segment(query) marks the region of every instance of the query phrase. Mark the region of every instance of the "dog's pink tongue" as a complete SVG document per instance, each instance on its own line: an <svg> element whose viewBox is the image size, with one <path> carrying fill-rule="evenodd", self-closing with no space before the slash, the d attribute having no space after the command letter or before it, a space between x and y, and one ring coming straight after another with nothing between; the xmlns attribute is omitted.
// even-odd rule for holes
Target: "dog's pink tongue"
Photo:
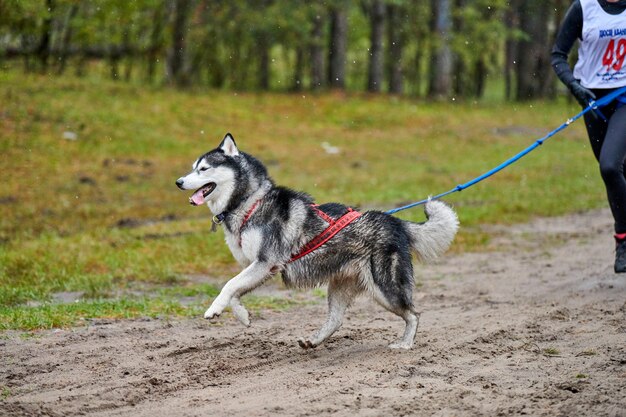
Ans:
<svg viewBox="0 0 626 417"><path fill-rule="evenodd" d="M190 199L196 205L202 205L204 202L203 190L201 189L200 189L193 194Z"/></svg>

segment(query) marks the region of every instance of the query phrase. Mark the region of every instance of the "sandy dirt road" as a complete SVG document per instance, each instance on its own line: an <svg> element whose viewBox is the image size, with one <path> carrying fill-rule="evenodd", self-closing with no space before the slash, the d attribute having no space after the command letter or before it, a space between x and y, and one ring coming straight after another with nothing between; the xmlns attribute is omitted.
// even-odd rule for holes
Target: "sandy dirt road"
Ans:
<svg viewBox="0 0 626 417"><path fill-rule="evenodd" d="M24 339L16 332L5 333L0 340L0 386L4 386L0 408L1 416L203 416L412 415L458 416L475 415L626 416L626 277L613 274L610 214L603 210L550 219L539 219L528 224L494 229L496 252L448 255L438 264L417 268L416 305L423 312L414 350L393 352L386 347L402 330L404 323L365 298L352 307L344 325L327 344L311 352L301 351L295 339L314 331L325 319L324 301L279 312L262 312L246 330L227 314L215 325L201 319L181 320L94 321L82 328L40 332L37 337Z"/></svg>

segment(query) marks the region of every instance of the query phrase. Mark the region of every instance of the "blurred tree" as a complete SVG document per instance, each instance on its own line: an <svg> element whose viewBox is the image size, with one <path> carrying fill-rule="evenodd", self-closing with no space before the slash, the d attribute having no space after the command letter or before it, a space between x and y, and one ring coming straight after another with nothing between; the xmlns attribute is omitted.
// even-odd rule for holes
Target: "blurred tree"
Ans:
<svg viewBox="0 0 626 417"><path fill-rule="evenodd" d="M431 0L431 7L432 15L431 28L433 36L433 41L431 47L431 57L429 82L429 96L435 98L444 98L449 96L452 90L452 73L453 63L452 50L450 44L452 37L451 5L450 0Z"/></svg>
<svg viewBox="0 0 626 417"><path fill-rule="evenodd" d="M431 16L431 0L407 0L407 38L408 40L405 46L406 53L411 57L410 64L406 66L405 71L406 86L411 94L417 96L423 95L425 88L424 78L429 70L427 61L430 51L430 45L432 42L432 34L430 30Z"/></svg>
<svg viewBox="0 0 626 417"><path fill-rule="evenodd" d="M370 41L369 54L368 77L367 90L370 92L380 92L383 84L384 53L383 49L384 29L386 10L386 6L383 0L372 0L368 3L364 4L363 8L369 18L370 24Z"/></svg>
<svg viewBox="0 0 626 417"><path fill-rule="evenodd" d="M313 22L311 34L310 47L311 73L311 89L318 89L325 86L325 73L324 50L325 39L324 38L324 31L326 24L324 9L318 6L313 9L312 23Z"/></svg>
<svg viewBox="0 0 626 417"><path fill-rule="evenodd" d="M156 0L153 4L151 9L146 10L147 18L151 24L149 28L149 32L150 34L147 40L146 69L146 80L150 83L154 82L157 65L159 61L159 57L163 54L165 40L164 39L165 13L166 9L165 0Z"/></svg>
<svg viewBox="0 0 626 417"><path fill-rule="evenodd" d="M408 18L408 14L405 1L401 0L390 1L387 5L387 12L388 22L387 29L388 49L387 70L389 82L389 86L388 91L393 94L402 94L404 90L404 77L403 58L407 32L406 29L406 23Z"/></svg>
<svg viewBox="0 0 626 417"><path fill-rule="evenodd" d="M187 85L190 81L188 75L186 66L186 55L187 43L186 38L188 30L187 24L193 0L173 0L171 4L171 11L173 15L171 39L171 45L168 53L167 62L167 78L168 82L180 86Z"/></svg>
<svg viewBox="0 0 626 417"><path fill-rule="evenodd" d="M331 8L330 13L331 28L330 37L329 57L328 78L329 87L341 89L345 88L346 67L347 39L348 31L347 10L348 2L344 1L336 2Z"/></svg>
<svg viewBox="0 0 626 417"><path fill-rule="evenodd" d="M518 16L519 0L511 0L508 7L505 12L504 21L505 25L511 32L520 35L518 36L508 36L505 42L504 61L504 65L505 99L509 100L513 98L513 81L515 73L517 54L519 44L518 39L523 34L519 30L519 20Z"/></svg>
<svg viewBox="0 0 626 417"><path fill-rule="evenodd" d="M517 100L526 100L544 97L548 94L547 85L552 76L549 53L551 48L548 24L553 22L554 9L551 1L543 0L526 0L521 2L518 11L520 29L524 34L517 48L516 61Z"/></svg>
<svg viewBox="0 0 626 417"><path fill-rule="evenodd" d="M483 95L489 73L496 73L501 64L501 56L507 37L511 36L509 28L505 25L504 20L507 0L456 0L456 7L454 13L455 29L452 44L452 48L456 57L454 67L454 93L461 97L479 97Z"/></svg>
<svg viewBox="0 0 626 417"><path fill-rule="evenodd" d="M43 22L41 30L41 36L39 44L37 48L36 53L39 59L42 72L46 72L48 68L48 60L50 53L50 45L52 34L52 17L54 12L55 4L54 0L46 0L45 4L47 10Z"/></svg>
<svg viewBox="0 0 626 417"><path fill-rule="evenodd" d="M27 71L39 70L60 74L71 68L80 76L88 71L103 71L115 79L164 82L177 86L200 84L215 88L289 91L330 87L380 92L386 86L389 93L436 97L481 97L492 78L504 79L506 99L529 99L553 95L556 83L547 59L556 29L569 2L564 0L339 0L332 2L323 0L0 0L0 57L3 67L11 67L10 59L21 58Z"/></svg>
<svg viewBox="0 0 626 417"><path fill-rule="evenodd" d="M61 74L65 71L68 53L68 48L69 48L72 36L72 26L73 20L76 16L79 7L77 3L72 3L69 7L62 25L60 44L58 48L57 65L58 63L57 74Z"/></svg>
<svg viewBox="0 0 626 417"><path fill-rule="evenodd" d="M40 1L30 0L21 1L17 0L0 0L0 21L1 39L5 49L4 58L23 57L25 70L28 71L32 70L31 60L36 54L36 50L41 44L41 27L50 14L45 8L45 3Z"/></svg>

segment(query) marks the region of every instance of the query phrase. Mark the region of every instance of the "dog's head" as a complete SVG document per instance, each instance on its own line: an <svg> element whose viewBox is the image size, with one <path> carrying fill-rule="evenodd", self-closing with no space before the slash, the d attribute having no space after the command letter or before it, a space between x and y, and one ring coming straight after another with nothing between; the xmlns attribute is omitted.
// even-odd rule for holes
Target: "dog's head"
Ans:
<svg viewBox="0 0 626 417"><path fill-rule="evenodd" d="M190 204L197 206L207 203L214 213L218 213L238 205L245 196L250 195L264 183L271 183L271 179L267 175L265 167L255 158L245 153L239 151L232 135L228 132L218 147L201 156L193 163L191 172L176 181L176 185L182 190L195 190L189 200Z"/></svg>
<svg viewBox="0 0 626 417"><path fill-rule="evenodd" d="M223 195L232 193L240 162L236 160L242 157L231 134L228 133L217 148L201 156L193 163L191 172L176 181L176 185L182 190L195 190L189 200L190 204L197 206L210 201L219 194Z"/></svg>

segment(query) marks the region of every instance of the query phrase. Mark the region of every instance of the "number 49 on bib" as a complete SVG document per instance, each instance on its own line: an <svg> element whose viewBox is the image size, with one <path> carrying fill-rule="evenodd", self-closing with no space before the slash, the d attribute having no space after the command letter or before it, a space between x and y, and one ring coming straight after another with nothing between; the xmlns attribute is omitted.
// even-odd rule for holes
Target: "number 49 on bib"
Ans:
<svg viewBox="0 0 626 417"><path fill-rule="evenodd" d="M616 43L616 39L611 39L603 56L602 61L602 65L614 70L619 71L622 67L626 58L626 39L622 38Z"/></svg>

